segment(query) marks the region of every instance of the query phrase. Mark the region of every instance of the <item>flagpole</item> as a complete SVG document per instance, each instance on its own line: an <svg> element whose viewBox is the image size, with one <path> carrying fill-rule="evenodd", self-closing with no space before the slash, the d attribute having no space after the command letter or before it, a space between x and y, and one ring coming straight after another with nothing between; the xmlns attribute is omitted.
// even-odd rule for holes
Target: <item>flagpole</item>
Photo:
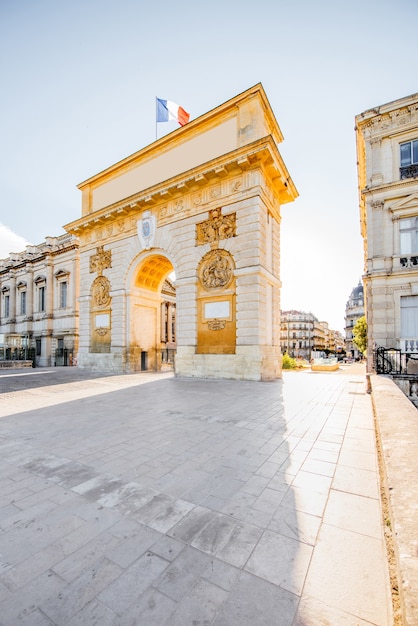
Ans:
<svg viewBox="0 0 418 626"><path fill-rule="evenodd" d="M156 96L155 107L155 115L156 123L155 121L156 129L156 142L157 140L157 123L158 125L157 118L157 98Z"/></svg>

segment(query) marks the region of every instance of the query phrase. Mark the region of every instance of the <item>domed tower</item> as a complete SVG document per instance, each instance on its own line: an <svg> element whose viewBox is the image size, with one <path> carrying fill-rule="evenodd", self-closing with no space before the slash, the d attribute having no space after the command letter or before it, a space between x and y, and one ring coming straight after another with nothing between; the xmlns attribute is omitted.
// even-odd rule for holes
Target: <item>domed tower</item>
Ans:
<svg viewBox="0 0 418 626"><path fill-rule="evenodd" d="M346 339L346 346L347 356L354 358L361 356L356 346L353 341L353 329L358 319L364 315L364 288L360 280L356 287L354 287L346 304L345 327Z"/></svg>

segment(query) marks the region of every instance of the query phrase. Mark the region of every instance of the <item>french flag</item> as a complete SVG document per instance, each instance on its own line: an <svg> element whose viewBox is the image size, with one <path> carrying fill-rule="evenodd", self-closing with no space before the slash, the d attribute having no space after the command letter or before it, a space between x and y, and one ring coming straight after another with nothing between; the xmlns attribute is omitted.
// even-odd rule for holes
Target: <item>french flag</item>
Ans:
<svg viewBox="0 0 418 626"><path fill-rule="evenodd" d="M156 112L157 122L167 122L173 120L178 122L180 126L184 126L189 120L190 114L185 111L182 107L175 103L171 101L158 98L156 100Z"/></svg>

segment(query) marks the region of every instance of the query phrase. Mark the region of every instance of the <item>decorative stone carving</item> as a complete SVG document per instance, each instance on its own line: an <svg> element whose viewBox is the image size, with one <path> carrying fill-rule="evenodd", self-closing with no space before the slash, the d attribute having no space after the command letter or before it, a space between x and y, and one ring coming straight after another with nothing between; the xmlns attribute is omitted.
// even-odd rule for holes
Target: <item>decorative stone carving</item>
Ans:
<svg viewBox="0 0 418 626"><path fill-rule="evenodd" d="M373 137L375 138L371 138L370 143L371 146L374 147L380 148L381 147L382 139L381 137Z"/></svg>
<svg viewBox="0 0 418 626"><path fill-rule="evenodd" d="M108 330L108 329L100 327L98 328L96 328L95 331L98 336L103 337L107 334Z"/></svg>
<svg viewBox="0 0 418 626"><path fill-rule="evenodd" d="M148 250L153 246L154 242L155 233L156 227L156 218L152 215L150 211L145 211L141 220L138 220L137 225L137 231L139 239L143 248Z"/></svg>
<svg viewBox="0 0 418 626"><path fill-rule="evenodd" d="M174 204L175 204L175 212L178 213L184 210L185 206L183 197L179 199L177 199Z"/></svg>
<svg viewBox="0 0 418 626"><path fill-rule="evenodd" d="M410 115L411 115L409 107L404 107L402 108L397 110L391 113L390 114L391 119L394 124L399 126L404 125L410 121Z"/></svg>
<svg viewBox="0 0 418 626"><path fill-rule="evenodd" d="M208 329L216 331L217 330L221 330L225 329L226 325L226 321L224 320L209 320L208 323Z"/></svg>
<svg viewBox="0 0 418 626"><path fill-rule="evenodd" d="M383 210L384 206L384 202L382 201L371 202L372 209L376 211L376 210L379 211Z"/></svg>
<svg viewBox="0 0 418 626"><path fill-rule="evenodd" d="M210 195L211 199L215 199L221 196L221 189L219 185L216 186L211 188L210 191Z"/></svg>
<svg viewBox="0 0 418 626"><path fill-rule="evenodd" d="M192 198L192 199L194 205L198 206L202 203L203 199L202 193L201 192L197 192L199 193L194 194Z"/></svg>
<svg viewBox="0 0 418 626"><path fill-rule="evenodd" d="M111 300L110 293L110 282L106 277L102 276L98 276L93 283L92 291L93 299L95 307L105 307L109 306Z"/></svg>
<svg viewBox="0 0 418 626"><path fill-rule="evenodd" d="M103 246L98 246L96 254L90 257L90 273L97 272L98 276L102 276L103 270L112 267L111 262L111 250L105 251Z"/></svg>
<svg viewBox="0 0 418 626"><path fill-rule="evenodd" d="M217 249L209 251L203 258L199 270L199 280L205 289L215 289L226 288L231 282L233 278L234 266L233 260L230 254L224 250Z"/></svg>
<svg viewBox="0 0 418 626"><path fill-rule="evenodd" d="M196 225L196 244L201 245L207 243L211 243L236 236L236 213L233 213L223 216L220 208L209 211L209 219Z"/></svg>

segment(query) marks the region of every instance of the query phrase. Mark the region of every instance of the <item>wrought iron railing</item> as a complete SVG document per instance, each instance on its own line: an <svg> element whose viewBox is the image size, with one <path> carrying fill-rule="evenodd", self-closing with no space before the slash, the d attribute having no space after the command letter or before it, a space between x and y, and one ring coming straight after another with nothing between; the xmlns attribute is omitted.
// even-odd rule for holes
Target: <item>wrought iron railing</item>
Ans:
<svg viewBox="0 0 418 626"><path fill-rule="evenodd" d="M411 361L418 361L418 352L412 350L410 351L403 351L398 348L392 348L378 347L375 351L374 356L376 373L378 374L395 375L405 375L409 373L408 363Z"/></svg>
<svg viewBox="0 0 418 626"><path fill-rule="evenodd" d="M411 164L411 165L400 167L400 176L401 180L409 178L414 178L418 177L418 164Z"/></svg>
<svg viewBox="0 0 418 626"><path fill-rule="evenodd" d="M404 257L400 257L400 262L401 266L405 268L408 267L412 267L416 268L418 265L418 255L413 255L415 256Z"/></svg>

